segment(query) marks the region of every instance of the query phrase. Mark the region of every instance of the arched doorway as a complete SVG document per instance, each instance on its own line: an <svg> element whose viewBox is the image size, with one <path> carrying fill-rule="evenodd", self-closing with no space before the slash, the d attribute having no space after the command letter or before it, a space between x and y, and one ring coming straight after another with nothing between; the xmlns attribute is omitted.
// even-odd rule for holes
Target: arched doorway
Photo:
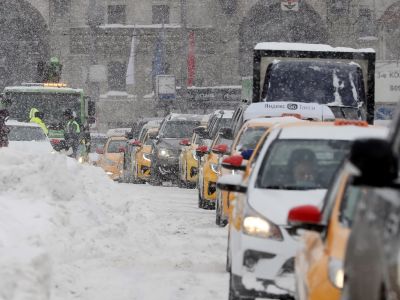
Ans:
<svg viewBox="0 0 400 300"><path fill-rule="evenodd" d="M386 45L387 50L385 54L385 59L391 59L400 60L400 0L391 5L384 13L380 19L379 22L384 33L384 38L385 36L384 42Z"/></svg>
<svg viewBox="0 0 400 300"><path fill-rule="evenodd" d="M36 81L38 61L47 61L49 56L49 43L48 39L49 35L47 26L45 21L41 14L25 0L2 0L0 7L0 87L1 91L5 86L20 84L22 82L29 82Z"/></svg>
<svg viewBox="0 0 400 300"><path fill-rule="evenodd" d="M240 71L242 76L246 76L251 75L252 70L253 58L252 52L255 45L259 42L291 42L314 43L324 43L328 40L328 35L325 24L319 14L309 5L305 1L301 1L299 11L282 11L280 1L269 1L261 0L253 6L247 15L240 24L239 36L240 42Z"/></svg>

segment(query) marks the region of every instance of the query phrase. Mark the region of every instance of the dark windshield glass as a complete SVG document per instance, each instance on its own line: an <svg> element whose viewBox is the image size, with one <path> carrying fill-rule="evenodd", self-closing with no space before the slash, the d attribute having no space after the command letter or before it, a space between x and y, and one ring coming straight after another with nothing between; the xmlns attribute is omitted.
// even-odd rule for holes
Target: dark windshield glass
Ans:
<svg viewBox="0 0 400 300"><path fill-rule="evenodd" d="M257 181L258 188L281 189L294 190L317 189L327 189L334 174L349 151L350 145L350 141L310 140L279 140L272 145L270 150L267 154L259 173Z"/></svg>
<svg viewBox="0 0 400 300"><path fill-rule="evenodd" d="M7 126L10 128L9 139L11 141L44 141L46 140L46 136L41 128L37 127L11 126Z"/></svg>
<svg viewBox="0 0 400 300"><path fill-rule="evenodd" d="M63 113L68 108L75 112L80 119L80 94L48 93L44 94L36 93L7 93L7 97L11 99L12 103L11 107L9 109L10 115L10 119L15 119L19 121L29 121L29 114L31 109L35 108L44 113L44 117L43 119L46 124L51 125L59 124L64 122Z"/></svg>
<svg viewBox="0 0 400 300"><path fill-rule="evenodd" d="M247 128L242 134L236 146L236 151L254 150L261 137L265 132L268 129L261 127L255 128Z"/></svg>
<svg viewBox="0 0 400 300"><path fill-rule="evenodd" d="M358 103L364 101L364 97L363 78L361 69L357 65L352 64L325 62L289 61L282 61L270 65L267 71L262 94L263 101L287 101L311 103L328 104L340 106L349 106L356 107Z"/></svg>
<svg viewBox="0 0 400 300"><path fill-rule="evenodd" d="M107 152L110 153L120 153L120 151L119 151L121 147L125 147L126 143L126 141L124 140L115 140L110 142L108 146Z"/></svg>
<svg viewBox="0 0 400 300"><path fill-rule="evenodd" d="M194 128L200 126L200 122L198 121L167 121L160 136L166 138L189 138L192 136Z"/></svg>

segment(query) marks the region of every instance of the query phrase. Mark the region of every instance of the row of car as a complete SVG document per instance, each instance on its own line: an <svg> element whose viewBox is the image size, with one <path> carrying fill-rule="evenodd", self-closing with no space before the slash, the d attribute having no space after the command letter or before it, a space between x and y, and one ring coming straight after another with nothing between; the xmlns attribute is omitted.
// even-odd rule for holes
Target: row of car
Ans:
<svg viewBox="0 0 400 300"><path fill-rule="evenodd" d="M207 116L171 114L162 120L150 120L142 128L137 139L110 137L104 149L109 149L112 139L122 141L113 150L121 156L114 177L127 182L159 184L169 180L184 188L198 187L198 207L207 209L216 208L216 224L222 226L228 224L227 270L230 274L229 299L252 299L259 297L286 299L345 299L386 299L398 290L398 276L394 269L399 248L395 235L399 232L398 211L398 158L400 141L399 132L399 121L395 122L388 142L388 128L371 126L361 121L335 120L326 117L316 104L303 104L297 107L289 102L288 107L274 106L267 102L240 106L234 111L217 111ZM388 249L395 251L389 256ZM368 272L371 276L362 276Z"/></svg>

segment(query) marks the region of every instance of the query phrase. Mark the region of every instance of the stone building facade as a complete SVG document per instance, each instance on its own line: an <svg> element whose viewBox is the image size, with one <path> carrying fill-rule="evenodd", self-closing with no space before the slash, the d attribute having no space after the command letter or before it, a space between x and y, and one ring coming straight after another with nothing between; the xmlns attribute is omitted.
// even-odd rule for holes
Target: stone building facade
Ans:
<svg viewBox="0 0 400 300"><path fill-rule="evenodd" d="M299 10L286 12L281 10L281 0L66 0L4 0L22 18L33 12L41 24L31 36L38 37L30 43L36 44L35 57L30 63L30 71L27 76L33 77L36 60L51 56L58 56L63 64L63 80L73 87L83 87L98 103L98 117L100 129L121 126L143 116L151 116L159 113L154 96L154 75L162 52L162 66L166 74L175 75L177 87L185 86L187 79L187 54L190 35L194 46L195 67L193 85L185 95L192 100L201 101L208 97L221 98L228 100L240 99L240 89L242 78L251 74L252 60L252 48L257 41L274 41L328 43L337 46L364 47L375 47L379 60L392 60L400 58L398 27L399 29L400 0L299 0ZM126 84L126 71L132 48L132 37L134 37L135 84ZM8 55L2 54L0 45L0 69ZM18 84L3 79L2 85ZM19 29L14 28L8 34L8 38ZM11 68L4 67L4 73L11 72ZM19 46L19 52L23 52L23 42ZM6 15L7 11L0 9L1 14ZM186 9L181 9L184 2ZM5 29L0 29L1 35Z"/></svg>

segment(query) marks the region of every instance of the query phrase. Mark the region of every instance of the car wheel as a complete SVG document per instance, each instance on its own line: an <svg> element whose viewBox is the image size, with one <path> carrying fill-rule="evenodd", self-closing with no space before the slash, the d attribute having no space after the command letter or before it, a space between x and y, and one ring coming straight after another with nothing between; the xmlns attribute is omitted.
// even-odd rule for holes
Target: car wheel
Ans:
<svg viewBox="0 0 400 300"><path fill-rule="evenodd" d="M230 233L228 230L228 240L227 245L226 262L226 272L231 272L231 267L230 250Z"/></svg>
<svg viewBox="0 0 400 300"><path fill-rule="evenodd" d="M228 223L224 220L222 220L222 212L220 202L217 198L216 203L216 225L220 227L225 227L227 224Z"/></svg>

